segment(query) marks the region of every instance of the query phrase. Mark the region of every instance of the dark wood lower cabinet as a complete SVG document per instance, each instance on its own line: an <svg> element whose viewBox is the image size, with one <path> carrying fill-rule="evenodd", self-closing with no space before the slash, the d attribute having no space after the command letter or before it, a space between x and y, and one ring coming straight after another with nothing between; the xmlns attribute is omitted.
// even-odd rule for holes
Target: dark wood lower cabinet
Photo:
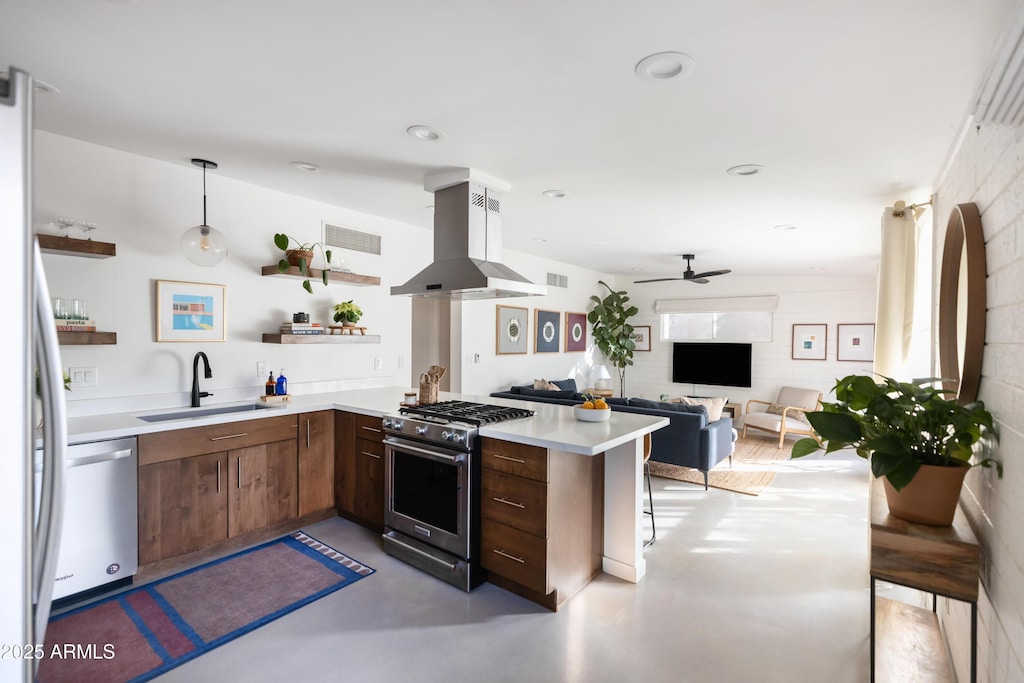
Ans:
<svg viewBox="0 0 1024 683"><path fill-rule="evenodd" d="M227 453L220 452L146 465L139 468L139 561L142 565L200 549L228 539L227 475Z"/></svg>
<svg viewBox="0 0 1024 683"><path fill-rule="evenodd" d="M228 536L232 537L275 524L297 516L297 464L296 445L293 440L273 443L228 451Z"/></svg>
<svg viewBox="0 0 1024 683"><path fill-rule="evenodd" d="M384 456L383 435L380 418L339 411L335 415L335 462L334 466L335 504L340 515L376 531L382 531L384 523Z"/></svg>
<svg viewBox="0 0 1024 683"><path fill-rule="evenodd" d="M334 442L335 410L327 410L299 415L298 454L299 516L333 507L335 503L334 496Z"/></svg>

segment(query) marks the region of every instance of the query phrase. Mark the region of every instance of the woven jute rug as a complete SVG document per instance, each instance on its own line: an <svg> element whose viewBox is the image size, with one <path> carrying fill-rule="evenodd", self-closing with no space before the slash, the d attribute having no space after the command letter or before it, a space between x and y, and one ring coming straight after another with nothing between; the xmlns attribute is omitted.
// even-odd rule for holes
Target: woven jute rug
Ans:
<svg viewBox="0 0 1024 683"><path fill-rule="evenodd" d="M776 473L780 468L781 463L789 460L792 444L787 442L781 450L777 446L777 438L768 439L755 437L737 440L731 468L727 459L721 462L709 472L708 486L754 496L758 495L773 482ZM652 476L660 477L693 483L703 487L704 481L702 472L696 469L657 462L651 458L649 462Z"/></svg>

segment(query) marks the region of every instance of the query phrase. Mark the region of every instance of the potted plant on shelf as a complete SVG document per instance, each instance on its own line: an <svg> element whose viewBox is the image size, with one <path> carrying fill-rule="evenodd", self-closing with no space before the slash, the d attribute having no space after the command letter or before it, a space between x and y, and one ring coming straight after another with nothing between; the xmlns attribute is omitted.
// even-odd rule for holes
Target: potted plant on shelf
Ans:
<svg viewBox="0 0 1024 683"><path fill-rule="evenodd" d="M319 248L324 259L324 267L321 274L324 286L328 285L328 274L331 255L331 250L327 249L320 243L303 243L283 233L276 233L274 237L274 244L285 253L285 257L279 260L277 268L279 273L285 273L293 266L297 266L302 275L307 276L315 254L315 250ZM312 289L309 277L303 281L302 286L307 292L312 293ZM297 246L289 248L289 246L293 241Z"/></svg>
<svg viewBox="0 0 1024 683"><path fill-rule="evenodd" d="M335 304L333 318L335 322L339 322L344 326L348 327L353 326L359 321L363 313L359 307L353 303L353 300Z"/></svg>
<svg viewBox="0 0 1024 683"><path fill-rule="evenodd" d="M625 371L627 366L633 365L633 354L636 347L632 337L635 328L627 322L639 312L636 306L627 306L629 299L626 291L615 291L602 281L598 282L608 289L609 294L602 299L595 295L590 296L595 305L586 317L592 326L592 333L596 344L601 351L618 370L620 382L620 396L624 396Z"/></svg>
<svg viewBox="0 0 1024 683"><path fill-rule="evenodd" d="M838 380L835 387L836 403L822 402L822 410L805 414L821 440L805 438L795 442L792 457L801 457L822 449L829 453L847 447L854 447L858 455L871 461L874 477L883 477L890 513L905 520L932 525L948 525L952 523L965 474L972 466L995 467L999 477L1003 476L1001 463L989 457L970 463L976 444L984 445L994 439L993 418L981 401L960 405L949 391L932 386L941 380L932 378L901 383L883 376L880 384L867 376L851 375Z"/></svg>

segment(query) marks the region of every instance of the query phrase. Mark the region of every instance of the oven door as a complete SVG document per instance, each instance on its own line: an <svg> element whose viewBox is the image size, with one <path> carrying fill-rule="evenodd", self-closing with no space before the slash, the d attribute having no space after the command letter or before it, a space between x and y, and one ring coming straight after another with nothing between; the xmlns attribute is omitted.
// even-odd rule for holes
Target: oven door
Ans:
<svg viewBox="0 0 1024 683"><path fill-rule="evenodd" d="M469 494L470 459L466 452L415 442L390 436L384 440L385 451L386 499L385 526L465 559L470 558L469 519Z"/></svg>

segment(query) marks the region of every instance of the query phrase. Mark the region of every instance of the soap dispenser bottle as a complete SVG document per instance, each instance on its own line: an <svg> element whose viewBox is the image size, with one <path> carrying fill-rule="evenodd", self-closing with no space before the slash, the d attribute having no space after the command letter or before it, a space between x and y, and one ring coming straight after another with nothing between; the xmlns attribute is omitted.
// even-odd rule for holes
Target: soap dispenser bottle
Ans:
<svg viewBox="0 0 1024 683"><path fill-rule="evenodd" d="M265 388L265 394L268 396L272 396L276 395L276 383L273 376L272 372L271 372L266 383Z"/></svg>
<svg viewBox="0 0 1024 683"><path fill-rule="evenodd" d="M284 374L284 370L282 369L277 377L275 391L276 389L276 395L280 396L287 395L287 379Z"/></svg>

